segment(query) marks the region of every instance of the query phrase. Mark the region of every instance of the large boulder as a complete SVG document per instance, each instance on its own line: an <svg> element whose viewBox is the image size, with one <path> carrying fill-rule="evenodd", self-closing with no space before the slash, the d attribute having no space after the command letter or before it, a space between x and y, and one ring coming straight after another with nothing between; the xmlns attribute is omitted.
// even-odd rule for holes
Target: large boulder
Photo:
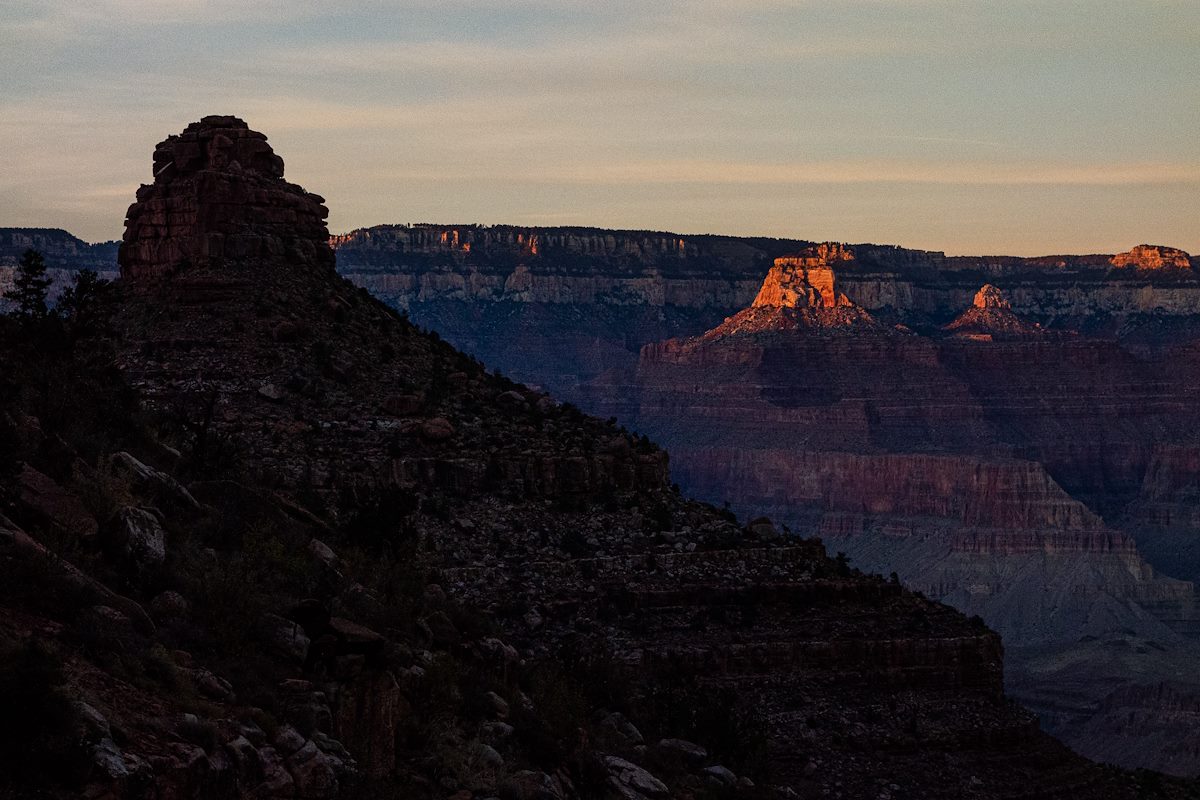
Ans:
<svg viewBox="0 0 1200 800"><path fill-rule="evenodd" d="M118 512L112 523L109 538L112 544L129 563L141 572L161 566L166 557L166 534L158 517L152 512L146 509L137 507L125 507Z"/></svg>
<svg viewBox="0 0 1200 800"><path fill-rule="evenodd" d="M667 797L670 793L668 788L664 783L642 767L616 756L604 756L603 761L608 771L610 785L623 800L650 800Z"/></svg>
<svg viewBox="0 0 1200 800"><path fill-rule="evenodd" d="M147 501L192 510L200 510L200 505L187 489L169 475L144 463L129 453L124 451L114 454L109 460L109 468L114 474L127 480L136 493Z"/></svg>
<svg viewBox="0 0 1200 800"><path fill-rule="evenodd" d="M278 654L299 664L304 664L307 660L311 641L300 624L271 613L267 613L258 619L257 632L260 640Z"/></svg>
<svg viewBox="0 0 1200 800"><path fill-rule="evenodd" d="M98 532L98 523L78 496L64 488L48 476L26 464L22 468L19 478L20 488L19 501L26 510L64 532L84 540L92 539Z"/></svg>

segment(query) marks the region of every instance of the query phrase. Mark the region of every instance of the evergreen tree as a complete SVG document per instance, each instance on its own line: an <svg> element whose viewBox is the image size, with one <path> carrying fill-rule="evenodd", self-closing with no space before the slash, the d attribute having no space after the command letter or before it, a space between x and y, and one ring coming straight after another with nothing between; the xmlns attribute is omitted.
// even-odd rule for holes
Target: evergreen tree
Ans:
<svg viewBox="0 0 1200 800"><path fill-rule="evenodd" d="M40 253L29 248L22 256L14 281L14 288L5 293L3 297L17 303L17 316L29 318L43 318L48 314L47 291L52 281L46 275L46 268L44 259Z"/></svg>
<svg viewBox="0 0 1200 800"><path fill-rule="evenodd" d="M107 280L100 279L94 270L81 270L75 276L73 285L63 290L56 307L58 314L68 322L71 335L76 338L94 333L100 325L99 315L100 295L109 284Z"/></svg>

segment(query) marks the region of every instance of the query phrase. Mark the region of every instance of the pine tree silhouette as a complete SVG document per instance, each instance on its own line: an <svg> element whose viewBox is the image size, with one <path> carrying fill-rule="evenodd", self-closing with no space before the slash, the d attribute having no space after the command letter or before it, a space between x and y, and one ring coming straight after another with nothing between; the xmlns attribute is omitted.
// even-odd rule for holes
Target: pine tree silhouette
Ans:
<svg viewBox="0 0 1200 800"><path fill-rule="evenodd" d="M43 318L48 314L47 299L47 292L52 280L46 276L46 267L43 255L32 249L27 249L22 257L14 281L14 288L4 293L4 297L17 303L16 315L28 318Z"/></svg>

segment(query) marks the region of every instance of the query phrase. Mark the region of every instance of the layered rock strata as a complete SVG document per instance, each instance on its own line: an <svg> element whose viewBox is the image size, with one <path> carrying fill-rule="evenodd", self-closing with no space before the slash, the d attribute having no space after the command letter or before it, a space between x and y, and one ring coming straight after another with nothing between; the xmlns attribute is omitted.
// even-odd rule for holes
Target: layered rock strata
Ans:
<svg viewBox="0 0 1200 800"><path fill-rule="evenodd" d="M802 535L816 534L869 570L895 573L910 586L982 618L1000 631L1017 659L1010 673L1014 690L1054 721L1056 733L1098 754L1111 752L1080 732L1091 725L1081 712L1060 716L1051 697L1064 678L1033 667L1050 652L1073 663L1081 635L1123 648L1131 637L1156 643L1137 670L1090 672L1080 661L1073 679L1094 714L1109 691L1177 677L1175 663L1196 654L1197 608L1187 561L1168 552L1191 528L1186 509L1194 479L1188 447L1164 445L1193 437L1190 424L1200 401L1187 376L1195 374L1188 351L1175 349L1170 357L1138 355L1118 343L1045 327L1023 319L1003 292L990 284L977 291L970 307L945 327L885 326L848 299L834 309L855 309L857 320L830 317L818 294L782 291L812 269L811 252L773 267L757 302L700 336L646 345L635 371L609 373L586 386L584 406L614 416L670 446L679 483L710 502L727 502L737 513L768 513ZM1133 536L1162 530L1153 567L1141 558ZM1179 768L1177 759L1131 753L1131 763ZM1131 508L1143 508L1139 525L1125 522Z"/></svg>
<svg viewBox="0 0 1200 800"><path fill-rule="evenodd" d="M988 629L885 580L860 575L829 559L817 541L783 543L768 522L742 529L710 507L681 499L669 486L665 454L644 441L492 374L333 276L320 240L320 201L282 180L282 164L240 120L208 117L156 150L156 178L131 209L121 262L127 295L118 322L123 335L122 364L164 426L183 430L192 460L237 453L245 474L293 501L334 498L366 489L400 492L414 503L404 522L452 596L481 609L527 658L547 658L569 643L612 652L642 687L682 681L733 693L738 704L763 711L771 770L781 787L804 793L834 791L829 775L838 775L840 791L861 796L892 775L911 793L929 797L1110 796L1119 783L1039 733L1032 717L1003 698L1000 642ZM352 754L387 770L387 754L363 751ZM611 758L628 780L641 768ZM181 197L178 221L171 220L173 199ZM441 621L430 636L451 636ZM346 744L368 741L348 730Z"/></svg>
<svg viewBox="0 0 1200 800"><path fill-rule="evenodd" d="M582 382L610 368L632 368L639 346L671 337L698 335L752 304L774 259L801 253L809 242L589 229L414 225L362 229L334 238L341 273L416 320L503 371L569 395ZM1039 257L957 256L876 245L818 245L800 256L808 268L831 272L846 298L872 315L916 328L947 325L968 307L981 284L990 283L1006 293L1017 316L1048 328L1100 332L1155 346L1169 343L1188 315L1200 313L1200 283L1192 269L1159 269L1154 265L1195 263L1189 255L1175 249L1140 246L1125 254ZM538 353L532 361L519 357L520 349Z"/></svg>

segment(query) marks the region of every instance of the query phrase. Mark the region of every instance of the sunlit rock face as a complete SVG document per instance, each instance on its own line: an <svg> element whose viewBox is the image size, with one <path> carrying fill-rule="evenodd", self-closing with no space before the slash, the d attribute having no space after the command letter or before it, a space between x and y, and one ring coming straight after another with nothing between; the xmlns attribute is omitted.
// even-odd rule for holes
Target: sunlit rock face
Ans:
<svg viewBox="0 0 1200 800"><path fill-rule="evenodd" d="M854 260L853 252L842 245L826 243L807 249L800 254L776 259L752 305L791 308L802 306L834 307L840 305L850 305L849 300L836 290L836 275L832 265Z"/></svg>
<svg viewBox="0 0 1200 800"><path fill-rule="evenodd" d="M126 229L119 255L122 277L131 285L162 278L192 267L257 264L302 265L331 269L334 261L325 220L328 212L323 199L283 180L284 161L274 153L263 134L251 130L240 118L212 115L188 126L181 134L170 136L158 145L153 156L154 183L139 188L136 201L127 212Z"/></svg>
<svg viewBox="0 0 1200 800"><path fill-rule="evenodd" d="M728 335L794 330L802 328L814 331L825 329L878 331L884 328L866 311L854 303L839 290L837 274L834 265L853 261L855 257L850 248L834 243L827 243L804 249L798 254L776 258L752 304L727 319L720 325L705 334L706 339Z"/></svg>
<svg viewBox="0 0 1200 800"><path fill-rule="evenodd" d="M997 337L1016 337L1045 335L1042 327L1035 323L1029 323L1019 317L1013 312L1011 304L1002 291L990 284L985 284L975 295L972 306L945 328L955 336L976 339L982 341L990 341Z"/></svg>
<svg viewBox="0 0 1200 800"><path fill-rule="evenodd" d="M1127 252L1115 255L1111 259L1112 266L1119 268L1132 268L1145 270L1174 269L1191 269L1191 258L1189 254L1176 248L1143 244L1135 247Z"/></svg>
<svg viewBox="0 0 1200 800"><path fill-rule="evenodd" d="M1011 310L1011 304L999 289L990 284L984 284L976 294L973 303L973 307L977 309L1006 309Z"/></svg>

